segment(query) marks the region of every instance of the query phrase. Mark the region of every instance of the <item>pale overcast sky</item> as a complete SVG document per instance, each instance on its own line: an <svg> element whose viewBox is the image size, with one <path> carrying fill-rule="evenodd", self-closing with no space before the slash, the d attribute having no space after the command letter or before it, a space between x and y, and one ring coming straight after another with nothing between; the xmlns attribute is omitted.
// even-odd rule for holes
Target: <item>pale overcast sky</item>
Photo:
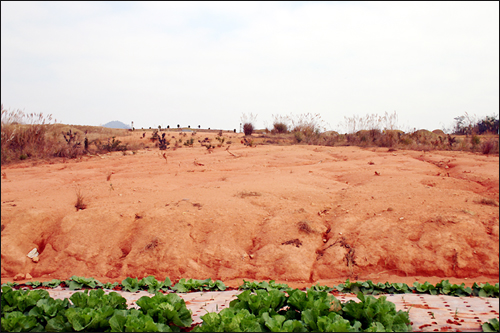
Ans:
<svg viewBox="0 0 500 333"><path fill-rule="evenodd" d="M50 114L64 124L100 125L116 119L129 125L132 120L136 128L163 125L226 129L238 128L242 113L257 115L256 128L272 127L272 115L319 113L330 129L344 131L340 125L346 117L397 112L401 129L425 128L431 130L451 126L454 118L467 112L480 118L499 113L499 2L180 2L15 2L1 1L1 101L5 109Z"/></svg>

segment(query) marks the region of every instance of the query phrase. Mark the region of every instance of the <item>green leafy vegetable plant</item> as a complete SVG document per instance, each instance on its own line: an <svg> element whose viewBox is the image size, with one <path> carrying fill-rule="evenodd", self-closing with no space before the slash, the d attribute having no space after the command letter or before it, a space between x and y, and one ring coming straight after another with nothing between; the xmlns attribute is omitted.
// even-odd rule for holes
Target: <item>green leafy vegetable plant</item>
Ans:
<svg viewBox="0 0 500 333"><path fill-rule="evenodd" d="M489 321L482 324L482 330L485 332L499 332L500 330L499 322L497 318L491 318L493 319L489 319Z"/></svg>
<svg viewBox="0 0 500 333"><path fill-rule="evenodd" d="M122 281L123 290L131 292L135 292L139 290L140 288L138 279L136 278L127 277L127 278Z"/></svg>
<svg viewBox="0 0 500 333"><path fill-rule="evenodd" d="M86 290L82 292L77 292L73 294L70 298L75 307L79 307L83 308L88 307L93 308L106 306L110 306L117 309L127 309L126 299L119 294L115 292L111 292L107 295L101 288L96 290Z"/></svg>
<svg viewBox="0 0 500 333"><path fill-rule="evenodd" d="M80 277L76 276L72 276L71 278L65 281L66 286L67 284L70 290L76 290L84 288L82 287L86 287L92 289L93 289L97 287L102 287L103 285L101 282L93 278Z"/></svg>
<svg viewBox="0 0 500 333"><path fill-rule="evenodd" d="M61 283L61 280L56 279L52 279L54 280L44 282L43 281L42 286L47 287L54 288L58 287Z"/></svg>
<svg viewBox="0 0 500 333"><path fill-rule="evenodd" d="M193 330L193 332L262 332L263 328L259 324L255 315L250 313L247 309L243 309L239 310L234 308L226 308L218 313L212 312L208 313L201 317L203 321L201 325L196 326Z"/></svg>
<svg viewBox="0 0 500 333"><path fill-rule="evenodd" d="M184 300L174 293L164 294L158 292L152 297L142 296L137 302L138 307L139 305L141 311L151 317L155 322L170 326L187 327L192 324L191 310L188 310Z"/></svg>
<svg viewBox="0 0 500 333"><path fill-rule="evenodd" d="M38 281L29 281L25 283L27 286L31 286L32 288L36 288L42 285L42 283Z"/></svg>
<svg viewBox="0 0 500 333"><path fill-rule="evenodd" d="M164 290L164 291L168 290L169 287L171 287L171 281L169 277L165 277L167 278L163 281L164 282L156 280L154 276L148 276L139 281L138 286L139 284L139 288L147 290L150 293L154 293L160 290Z"/></svg>
<svg viewBox="0 0 500 333"><path fill-rule="evenodd" d="M195 290L203 291L204 290L218 290L222 291L226 289L226 288L223 282L219 280L214 281L209 278L205 280L201 280L191 279L187 280L183 278L170 289L177 292L183 293Z"/></svg>
<svg viewBox="0 0 500 333"><path fill-rule="evenodd" d="M270 280L269 282L265 281L259 282L256 281L252 282L244 280L242 285L238 287L238 289L243 290L250 290L254 291L260 289L267 290L267 291L275 289L278 290L286 290L290 287L286 284L280 284L275 282L275 280Z"/></svg>
<svg viewBox="0 0 500 333"><path fill-rule="evenodd" d="M372 296L366 296L359 292L357 296L361 302L356 302L352 300L343 305L342 310L342 316L353 324L358 320L361 324L361 329L365 330L373 327L377 330L381 329L387 332L393 331L400 332L406 332L411 330L410 322L408 313L400 310L396 312L394 303L387 301L385 296L382 296L377 299Z"/></svg>

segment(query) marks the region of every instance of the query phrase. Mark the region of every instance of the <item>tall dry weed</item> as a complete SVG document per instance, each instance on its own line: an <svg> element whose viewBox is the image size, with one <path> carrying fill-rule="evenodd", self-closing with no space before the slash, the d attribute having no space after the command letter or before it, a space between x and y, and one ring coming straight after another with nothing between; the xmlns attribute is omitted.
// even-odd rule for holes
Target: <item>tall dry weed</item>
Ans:
<svg viewBox="0 0 500 333"><path fill-rule="evenodd" d="M1 111L1 163L2 165L11 161L33 157L39 157L44 156L51 143L46 138L46 134L51 125L52 115L45 116L41 113L26 113L20 110L13 111L4 109L2 104Z"/></svg>
<svg viewBox="0 0 500 333"><path fill-rule="evenodd" d="M31 158L49 158L56 157L75 158L88 153L93 153L127 149L127 145L120 145L114 139L110 146L109 138L118 135L122 136L129 135L125 129L110 129L98 126L67 125L52 123L52 115L45 116L41 113L26 113L20 110L13 111L4 109L2 104L1 113L1 165ZM108 140L108 144L101 144Z"/></svg>
<svg viewBox="0 0 500 333"><path fill-rule="evenodd" d="M377 114L369 114L362 116L355 115L351 117L344 117L344 125L347 129L347 133L352 134L362 130L398 130L398 116L395 111L392 113L385 112L385 114L381 116Z"/></svg>

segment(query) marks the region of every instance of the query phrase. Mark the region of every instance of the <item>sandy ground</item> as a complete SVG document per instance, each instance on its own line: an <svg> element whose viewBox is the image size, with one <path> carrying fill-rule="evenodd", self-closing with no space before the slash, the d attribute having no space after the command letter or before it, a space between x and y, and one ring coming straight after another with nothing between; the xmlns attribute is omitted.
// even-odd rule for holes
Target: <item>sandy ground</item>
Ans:
<svg viewBox="0 0 500 333"><path fill-rule="evenodd" d="M161 281L167 276L174 281L180 278L219 279L229 286L238 286L244 280L274 280L302 288L316 283L333 285L348 279L413 283L427 281L435 283L448 278L452 283L499 282L499 207L480 203L481 198L499 200L499 157L479 154L455 152L390 151L386 148L263 145L248 147L241 143L242 134L223 134L232 143L228 153L226 144L210 153L196 141L216 135L198 133L193 148L168 149L165 154L150 143L150 148L125 155L119 152L79 159L30 162L2 167L1 194L1 282L12 281L15 275L30 273L34 280L67 279L73 275L93 277L103 282L120 281L129 276L141 278L151 274ZM83 194L88 208L76 211L75 205L78 188ZM35 246L40 254L36 264L26 256ZM139 140L139 132L122 141ZM180 133L170 132L169 136L179 137Z"/></svg>

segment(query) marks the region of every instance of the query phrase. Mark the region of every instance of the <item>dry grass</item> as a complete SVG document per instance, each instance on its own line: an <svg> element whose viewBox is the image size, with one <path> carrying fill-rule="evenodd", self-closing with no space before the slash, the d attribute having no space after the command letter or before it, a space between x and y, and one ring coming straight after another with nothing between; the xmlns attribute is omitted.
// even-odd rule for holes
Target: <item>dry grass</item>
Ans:
<svg viewBox="0 0 500 333"><path fill-rule="evenodd" d="M243 191L239 193L238 196L242 198L254 196L261 196L262 194L258 192L253 192Z"/></svg>
<svg viewBox="0 0 500 333"><path fill-rule="evenodd" d="M304 232L308 234L313 233L314 231L310 226L308 221L304 220L297 223L297 224L299 231Z"/></svg>
<svg viewBox="0 0 500 333"><path fill-rule="evenodd" d="M345 124L349 133L342 134L332 131L322 131L324 126L320 116L308 114L299 115L297 120L292 116L274 116L273 129L266 129L266 133L271 133L272 137L267 135L263 144L283 144L287 142L291 144L302 144L328 146L386 147L393 149L401 149L425 151L442 150L480 152L487 154L499 154L498 134L495 128L487 133L471 131L472 136L445 134L443 130L436 130L430 131L423 129L410 131L406 133L398 129L398 117L395 112L391 114L387 112L381 116L374 114L362 117L356 116L349 118L345 117ZM285 124L290 134L283 134ZM254 129L254 133L260 132Z"/></svg>
<svg viewBox="0 0 500 333"><path fill-rule="evenodd" d="M479 204L488 205L492 206L499 207L499 202L496 201L492 199L487 198L483 198L479 200L475 200L474 202Z"/></svg>
<svg viewBox="0 0 500 333"><path fill-rule="evenodd" d="M113 139L117 136L128 136L133 132L122 129L112 129L96 126L90 126L68 125L52 123L52 116L33 113L29 114L19 110L15 111L5 110L2 105L1 116L1 165L28 159L44 159L56 157L75 158L88 154L92 154L119 150L123 151L129 149L126 144L120 144L120 141ZM132 149L143 148L145 145L135 143Z"/></svg>
<svg viewBox="0 0 500 333"><path fill-rule="evenodd" d="M282 243L282 245L295 245L298 249L302 244L302 242L298 239L292 239L294 240L289 240Z"/></svg>
<svg viewBox="0 0 500 333"><path fill-rule="evenodd" d="M75 208L78 210L82 210L87 208L87 204L85 202L85 198L80 188L77 188L76 191L77 200L75 204Z"/></svg>
<svg viewBox="0 0 500 333"><path fill-rule="evenodd" d="M482 153L486 155L492 153L498 153L499 149L499 146L498 139L496 140L488 139L488 141L482 143L481 150L482 148Z"/></svg>
<svg viewBox="0 0 500 333"><path fill-rule="evenodd" d="M158 237L154 237L144 248L144 250L152 250L157 247L160 243L160 239L159 241Z"/></svg>

